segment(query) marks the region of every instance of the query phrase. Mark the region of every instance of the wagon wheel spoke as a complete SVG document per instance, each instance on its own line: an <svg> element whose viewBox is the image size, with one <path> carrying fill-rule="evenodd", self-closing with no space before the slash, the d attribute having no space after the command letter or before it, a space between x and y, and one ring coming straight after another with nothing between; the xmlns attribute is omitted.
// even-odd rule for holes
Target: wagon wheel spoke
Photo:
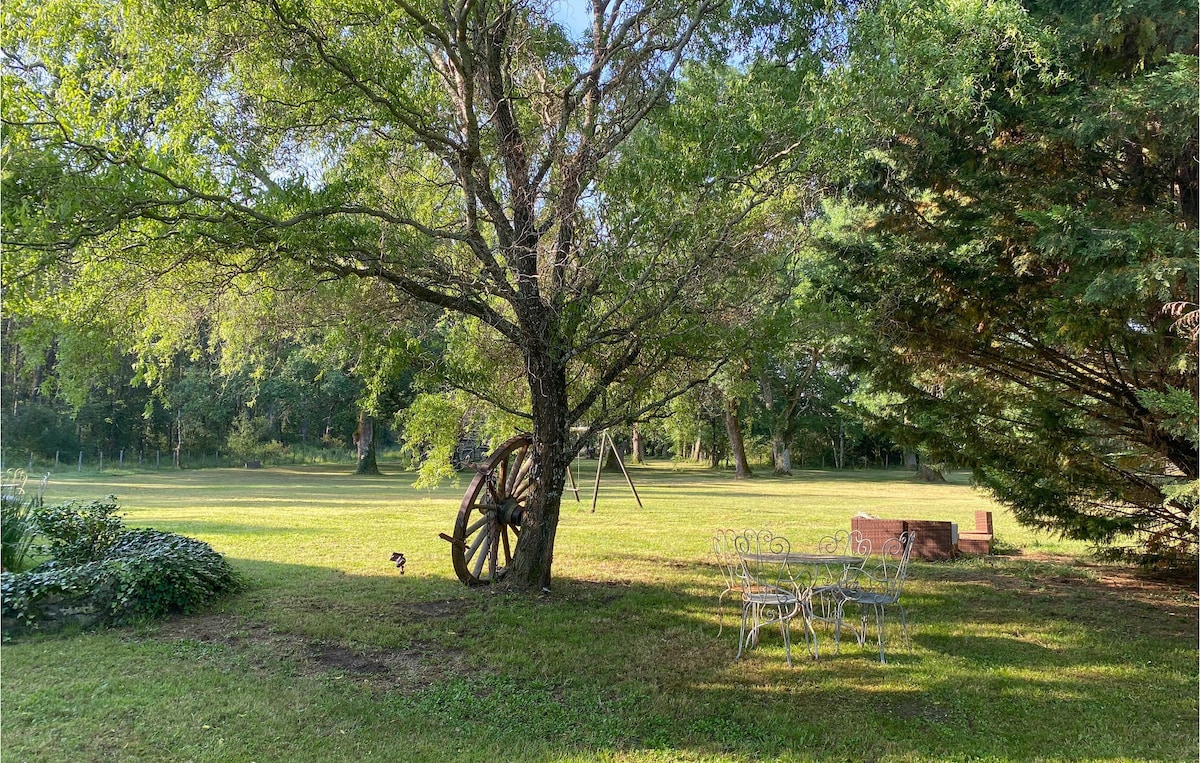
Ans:
<svg viewBox="0 0 1200 763"><path fill-rule="evenodd" d="M474 557L481 544L487 539L488 535L486 527L483 532L479 532L471 542L468 549L465 553L465 559L469 561ZM487 518L485 518L483 522L487 523Z"/></svg>
<svg viewBox="0 0 1200 763"><path fill-rule="evenodd" d="M486 547L483 553L476 555L472 572L476 579L482 580L482 573L483 565L490 555ZM480 533L480 540L486 540L490 548L491 542L491 527L489 526L485 531Z"/></svg>
<svg viewBox="0 0 1200 763"><path fill-rule="evenodd" d="M507 458L502 458L497 465L496 472L496 479L494 480L496 495L502 499L507 493L506 487L509 463Z"/></svg>
<svg viewBox="0 0 1200 763"><path fill-rule="evenodd" d="M466 529L465 533L466 537L470 537L473 533L489 521L489 516L484 516Z"/></svg>
<svg viewBox="0 0 1200 763"><path fill-rule="evenodd" d="M497 505L501 503L503 499L503 494L496 483L492 480L489 479L486 484L487 491L491 498L493 505Z"/></svg>
<svg viewBox="0 0 1200 763"><path fill-rule="evenodd" d="M512 474L511 479L505 482L506 488L506 493L510 496L517 494L516 486L528 472L532 464L532 459L526 459L529 450L528 446L523 446L517 453L512 463L518 467Z"/></svg>
<svg viewBox="0 0 1200 763"><path fill-rule="evenodd" d="M496 580L498 565L498 553L500 545L500 538L505 537L503 526L498 523L490 527L489 540L488 567L488 575L489 579Z"/></svg>
<svg viewBox="0 0 1200 763"><path fill-rule="evenodd" d="M523 480L518 486L510 495L517 496L521 496L518 500L523 502L526 499L528 491L532 485L532 478L528 478Z"/></svg>

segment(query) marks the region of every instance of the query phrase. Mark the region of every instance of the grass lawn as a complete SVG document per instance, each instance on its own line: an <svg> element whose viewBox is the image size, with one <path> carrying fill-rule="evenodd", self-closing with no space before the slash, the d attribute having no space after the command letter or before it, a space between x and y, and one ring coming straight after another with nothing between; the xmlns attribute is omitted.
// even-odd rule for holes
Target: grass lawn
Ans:
<svg viewBox="0 0 1200 763"><path fill-rule="evenodd" d="M1197 760L1197 598L1194 591L1142 580L1123 569L1093 564L1082 546L1025 530L962 479L945 486L910 483L905 472L813 472L734 483L727 474L660 464L633 472L646 508L639 509L619 475L605 477L596 513L568 496L558 534L553 595L533 598L460 585L439 532L450 532L466 482L430 493L411 489L412 474L350 477L344 467L54 475L48 501L117 494L129 526L151 526L204 539L229 557L250 584L245 592L206 612L139 627L28 638L0 648L0 755L6 763L34 761L346 761ZM778 633L764 633L761 645L736 663L735 606L728 606L719 638L715 598L722 586L708 549L717 527L768 527L806 548L863 509L879 516L951 520L968 529L978 508L992 508L1002 556L941 563L914 562L905 596L913 648L905 652L896 629L889 633L888 665L850 640L818 663L800 656L789 670ZM407 555L405 576L388 561L393 550ZM594 473L585 462L575 477L587 484Z"/></svg>

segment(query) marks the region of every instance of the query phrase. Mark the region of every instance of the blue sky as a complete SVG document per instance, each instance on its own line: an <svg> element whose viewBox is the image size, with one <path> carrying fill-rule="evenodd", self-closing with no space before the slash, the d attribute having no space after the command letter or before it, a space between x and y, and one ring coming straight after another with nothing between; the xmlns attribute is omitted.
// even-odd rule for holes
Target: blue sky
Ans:
<svg viewBox="0 0 1200 763"><path fill-rule="evenodd" d="M589 29L591 21L590 16L590 0L550 0L550 10L554 17L563 24L575 35L580 35Z"/></svg>

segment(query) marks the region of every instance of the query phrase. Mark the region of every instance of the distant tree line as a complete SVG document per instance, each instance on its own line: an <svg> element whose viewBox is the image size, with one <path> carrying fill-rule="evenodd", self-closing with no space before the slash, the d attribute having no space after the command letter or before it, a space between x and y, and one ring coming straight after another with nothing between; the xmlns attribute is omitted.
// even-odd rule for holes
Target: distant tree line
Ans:
<svg viewBox="0 0 1200 763"><path fill-rule="evenodd" d="M122 451L127 465L156 454L168 465L177 465L186 454L209 457L223 454L231 459L254 460L278 456L285 447L340 450L348 449L358 421L358 402L363 385L347 373L311 357L300 348L282 349L272 366L221 371L210 357L183 358L155 388L136 383L133 357L116 357L105 376L93 378L79 398L70 399L62 393L54 351L46 354L42 363L31 363L22 354L20 342L10 341L4 343L3 409L3 447L8 464L18 466L31 455L43 465L57 457L73 466L80 451L90 465L102 456L114 466ZM20 320L5 317L4 331L9 338L20 331Z"/></svg>
<svg viewBox="0 0 1200 763"><path fill-rule="evenodd" d="M5 335L2 426L6 465L21 466L31 457L38 466L76 467L80 453L87 468L124 466L185 467L294 460L299 452L310 458L346 459L359 424L364 382L304 346L281 346L269 365L224 370L212 355L178 357L172 371L152 388L136 382L134 356L116 358L106 376L92 379L79 401L63 395L54 351L38 364L21 355L21 319L8 316L3 321ZM795 394L805 402L788 438L789 464L799 468L887 468L903 465L904 453L885 436L868 430L860 418L845 409L852 387L842 375L824 373L813 378L812 388ZM709 384L680 399L666 417L615 430L613 437L628 457L703 462L715 468L733 466L724 392ZM774 463L772 412L758 389L748 388L742 425L751 460L768 466ZM404 444L403 417L412 392L403 384L390 395L376 430L377 445L386 448ZM463 426L454 426L456 435L467 440L474 434ZM594 446L582 454L595 457Z"/></svg>

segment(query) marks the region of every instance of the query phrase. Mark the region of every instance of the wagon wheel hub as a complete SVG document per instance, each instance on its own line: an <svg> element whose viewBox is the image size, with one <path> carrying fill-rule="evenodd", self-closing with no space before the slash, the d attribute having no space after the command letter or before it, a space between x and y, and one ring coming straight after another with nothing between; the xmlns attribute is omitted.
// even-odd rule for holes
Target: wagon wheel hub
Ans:
<svg viewBox="0 0 1200 763"><path fill-rule="evenodd" d="M520 526L524 517L524 508L519 505L518 501L510 497L505 499L496 510L497 520L503 524Z"/></svg>

